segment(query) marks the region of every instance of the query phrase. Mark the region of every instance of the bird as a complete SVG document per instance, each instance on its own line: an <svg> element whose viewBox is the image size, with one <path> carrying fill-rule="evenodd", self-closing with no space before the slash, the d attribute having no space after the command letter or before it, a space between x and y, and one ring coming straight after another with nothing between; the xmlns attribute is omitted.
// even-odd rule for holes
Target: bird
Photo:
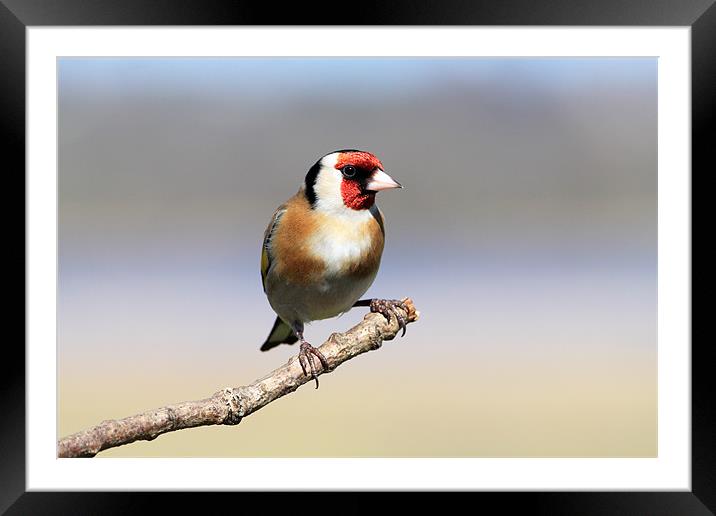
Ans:
<svg viewBox="0 0 716 516"><path fill-rule="evenodd" d="M392 299L360 299L374 281L379 268L385 240L385 219L375 202L378 191L404 187L385 172L382 162L373 153L355 149L342 149L323 155L309 169L297 192L275 210L265 231L261 253L261 279L264 292L277 318L260 350L267 351L279 345L300 342L299 361L305 376L311 376L319 387L316 359L325 371L330 368L322 353L304 339L304 325L313 321L335 317L357 306L369 306L371 312L380 313L389 321L392 314L405 335L406 321L396 308L407 310L402 300Z"/></svg>

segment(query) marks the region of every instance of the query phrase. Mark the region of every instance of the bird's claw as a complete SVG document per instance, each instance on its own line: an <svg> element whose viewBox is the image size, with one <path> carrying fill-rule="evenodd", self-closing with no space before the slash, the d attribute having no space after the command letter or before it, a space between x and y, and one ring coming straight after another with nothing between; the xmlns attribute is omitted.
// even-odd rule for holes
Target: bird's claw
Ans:
<svg viewBox="0 0 716 516"><path fill-rule="evenodd" d="M301 344L300 351L298 357L302 369L305 376L309 376L309 368L310 370L310 376L316 381L316 389L318 389L319 385L318 377L313 359L314 355L320 362L322 367L322 371L325 371L329 369L328 362L322 353L316 348L307 342L303 341Z"/></svg>
<svg viewBox="0 0 716 516"><path fill-rule="evenodd" d="M390 315L394 315L398 321L399 329L402 329L401 337L406 334L407 320L401 313L396 310L398 307L402 309L407 313L410 312L402 300L372 299L370 305L370 311L374 313L379 313L385 317L388 322L390 322Z"/></svg>

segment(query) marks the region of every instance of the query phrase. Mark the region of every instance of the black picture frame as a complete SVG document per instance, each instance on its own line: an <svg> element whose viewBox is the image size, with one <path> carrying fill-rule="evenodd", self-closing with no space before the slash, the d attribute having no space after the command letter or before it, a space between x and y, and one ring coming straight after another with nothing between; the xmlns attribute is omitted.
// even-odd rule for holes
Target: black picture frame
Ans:
<svg viewBox="0 0 716 516"><path fill-rule="evenodd" d="M716 100L716 11L713 0L624 0L532 2L528 0L470 2L457 0L439 1L363 2L359 4L335 4L329 8L298 3L277 8L275 4L223 0L0 0L0 111L1 144L6 182L10 178L18 184L6 187L5 220L16 220L15 206L7 200L25 197L24 171L25 167L25 29L29 26L82 25L534 25L623 25L690 26L692 31L692 193L706 190L693 187L704 183L713 172ZM525 509L531 514L711 514L716 512L716 407L709 394L716 389L712 367L716 362L714 347L704 338L695 339L692 304L692 490L688 492L542 492L464 493L452 496L471 497L470 504L498 503L501 511ZM123 514L138 509L168 508L168 503L185 504L186 493L129 493L25 492L25 353L19 339L6 339L0 378L0 406L4 414L0 432L0 510L10 514ZM241 496L241 506L248 507L259 494L202 494L203 512L211 512L225 503L236 504L236 496ZM7 247L6 278L16 279L15 264L25 270L25 231L14 240L23 243ZM424 509L445 509L442 500L428 500L423 493L415 493L410 500ZM375 509L374 503L355 493L349 507L352 512ZM309 493L301 505L318 511L326 503L322 493ZM7 320L19 325L25 314L24 303L12 303ZM702 281L692 286L692 294L709 287ZM272 505L288 499L272 493ZM12 224L6 225L6 231L21 231ZM692 216L692 241L697 219ZM695 248L692 242L692 278Z"/></svg>

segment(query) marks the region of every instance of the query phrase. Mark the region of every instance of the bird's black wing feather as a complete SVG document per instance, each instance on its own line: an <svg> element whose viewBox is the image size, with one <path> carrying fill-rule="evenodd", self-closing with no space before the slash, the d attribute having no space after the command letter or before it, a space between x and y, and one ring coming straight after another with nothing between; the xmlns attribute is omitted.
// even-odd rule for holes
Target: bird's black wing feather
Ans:
<svg viewBox="0 0 716 516"><path fill-rule="evenodd" d="M272 261L271 240L281 216L285 213L285 206L281 205L273 214L271 221L266 229L262 246L261 263L261 275L264 292L266 291L266 280Z"/></svg>

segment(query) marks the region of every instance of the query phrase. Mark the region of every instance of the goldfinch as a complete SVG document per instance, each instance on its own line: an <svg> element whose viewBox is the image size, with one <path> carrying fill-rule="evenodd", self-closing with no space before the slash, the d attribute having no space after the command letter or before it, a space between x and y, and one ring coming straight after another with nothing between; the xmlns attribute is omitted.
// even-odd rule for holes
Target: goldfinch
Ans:
<svg viewBox="0 0 716 516"><path fill-rule="evenodd" d="M402 305L402 301L381 299L359 300L372 283L377 274L384 245L384 217L374 202L378 191L403 187L385 172L379 159L369 152L349 149L335 151L320 158L308 171L297 193L276 209L264 234L261 258L261 276L263 289L278 318L260 350L265 351L283 343L292 344L300 340L299 361L306 376L311 375L318 382L314 357L320 362L324 371L328 369L326 358L303 338L304 324L316 320L326 319L343 313L355 306L369 306L371 311L381 313L389 320L392 313L405 334L406 321L394 308Z"/></svg>

